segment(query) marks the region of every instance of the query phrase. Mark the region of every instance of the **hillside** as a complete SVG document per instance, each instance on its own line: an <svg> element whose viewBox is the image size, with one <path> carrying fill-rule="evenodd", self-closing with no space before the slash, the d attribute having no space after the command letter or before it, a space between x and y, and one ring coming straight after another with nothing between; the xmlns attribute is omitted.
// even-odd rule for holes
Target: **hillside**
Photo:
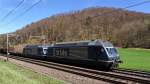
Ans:
<svg viewBox="0 0 150 84"><path fill-rule="evenodd" d="M44 35L46 36L46 42L49 43L53 42L70 41L78 40L97 39L104 39L108 40L112 42L117 46L124 47L135 47L150 48L150 14L147 14L136 12L124 10L121 9L100 7L91 7L93 8L88 8L80 11L76 11L68 13L58 14L41 20L28 25L21 29L14 32L16 34L20 36L15 40L17 41L12 40L11 39L12 43L16 45L16 44L37 43L37 44L42 42L41 39L31 38L31 36L35 36ZM1 42L1 45L4 45L4 42ZM3 36L0 40L4 40ZM96 16L100 14L102 15L98 16Z"/></svg>

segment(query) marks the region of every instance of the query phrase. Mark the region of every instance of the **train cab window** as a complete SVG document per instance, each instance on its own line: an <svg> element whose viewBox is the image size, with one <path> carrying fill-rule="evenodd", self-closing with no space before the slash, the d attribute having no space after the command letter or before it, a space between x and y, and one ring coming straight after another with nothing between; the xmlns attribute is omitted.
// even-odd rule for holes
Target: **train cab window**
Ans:
<svg viewBox="0 0 150 84"><path fill-rule="evenodd" d="M43 54L47 54L47 50L49 49L45 48L43 50Z"/></svg>
<svg viewBox="0 0 150 84"><path fill-rule="evenodd" d="M105 49L102 47L97 47L97 53L96 51L97 55L97 58L100 59L104 60L107 59L107 55Z"/></svg>
<svg viewBox="0 0 150 84"><path fill-rule="evenodd" d="M106 48L109 55L112 56L117 56L117 52L118 53L116 49L117 48Z"/></svg>
<svg viewBox="0 0 150 84"><path fill-rule="evenodd" d="M100 48L100 55L101 57L105 57L106 56L106 52L105 52L104 48Z"/></svg>
<svg viewBox="0 0 150 84"><path fill-rule="evenodd" d="M104 50L105 49L101 48L101 53L105 52L104 51Z"/></svg>

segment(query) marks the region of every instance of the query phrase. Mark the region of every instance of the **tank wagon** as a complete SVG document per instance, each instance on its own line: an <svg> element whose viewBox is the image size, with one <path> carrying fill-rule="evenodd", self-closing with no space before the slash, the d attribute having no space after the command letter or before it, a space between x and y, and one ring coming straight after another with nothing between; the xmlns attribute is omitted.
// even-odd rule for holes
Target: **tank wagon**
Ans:
<svg viewBox="0 0 150 84"><path fill-rule="evenodd" d="M121 63L117 50L110 42L101 40L92 40L87 41L82 41L70 42L66 42L58 43L54 44L49 47L48 48L48 60L53 60L59 62L67 63L78 64L84 66L88 66L97 67L103 69L112 69L117 68L119 63Z"/></svg>

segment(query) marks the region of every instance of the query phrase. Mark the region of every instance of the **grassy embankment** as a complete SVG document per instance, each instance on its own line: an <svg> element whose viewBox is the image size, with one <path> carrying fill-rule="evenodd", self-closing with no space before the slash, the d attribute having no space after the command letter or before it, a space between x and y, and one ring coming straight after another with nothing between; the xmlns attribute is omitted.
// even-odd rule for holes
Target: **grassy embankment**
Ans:
<svg viewBox="0 0 150 84"><path fill-rule="evenodd" d="M120 68L125 68L134 69L141 70L150 71L150 50L148 49L144 49L132 48L122 49L124 48L119 48L119 53L121 57L121 59L124 61L122 62L124 63L120 64Z"/></svg>
<svg viewBox="0 0 150 84"><path fill-rule="evenodd" d="M62 81L60 81L56 79L46 76L36 73L30 70L25 69L21 67L16 66L16 65L9 62L5 62L0 60L0 84L64 84L64 82Z"/></svg>

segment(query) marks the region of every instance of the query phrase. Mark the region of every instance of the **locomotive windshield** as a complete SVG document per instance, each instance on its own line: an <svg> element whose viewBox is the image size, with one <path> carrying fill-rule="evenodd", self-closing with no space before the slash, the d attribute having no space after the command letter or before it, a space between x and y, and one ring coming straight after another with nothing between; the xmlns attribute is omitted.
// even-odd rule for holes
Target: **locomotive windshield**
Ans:
<svg viewBox="0 0 150 84"><path fill-rule="evenodd" d="M106 48L109 55L112 56L118 56L118 53L116 48L112 47L113 48Z"/></svg>

